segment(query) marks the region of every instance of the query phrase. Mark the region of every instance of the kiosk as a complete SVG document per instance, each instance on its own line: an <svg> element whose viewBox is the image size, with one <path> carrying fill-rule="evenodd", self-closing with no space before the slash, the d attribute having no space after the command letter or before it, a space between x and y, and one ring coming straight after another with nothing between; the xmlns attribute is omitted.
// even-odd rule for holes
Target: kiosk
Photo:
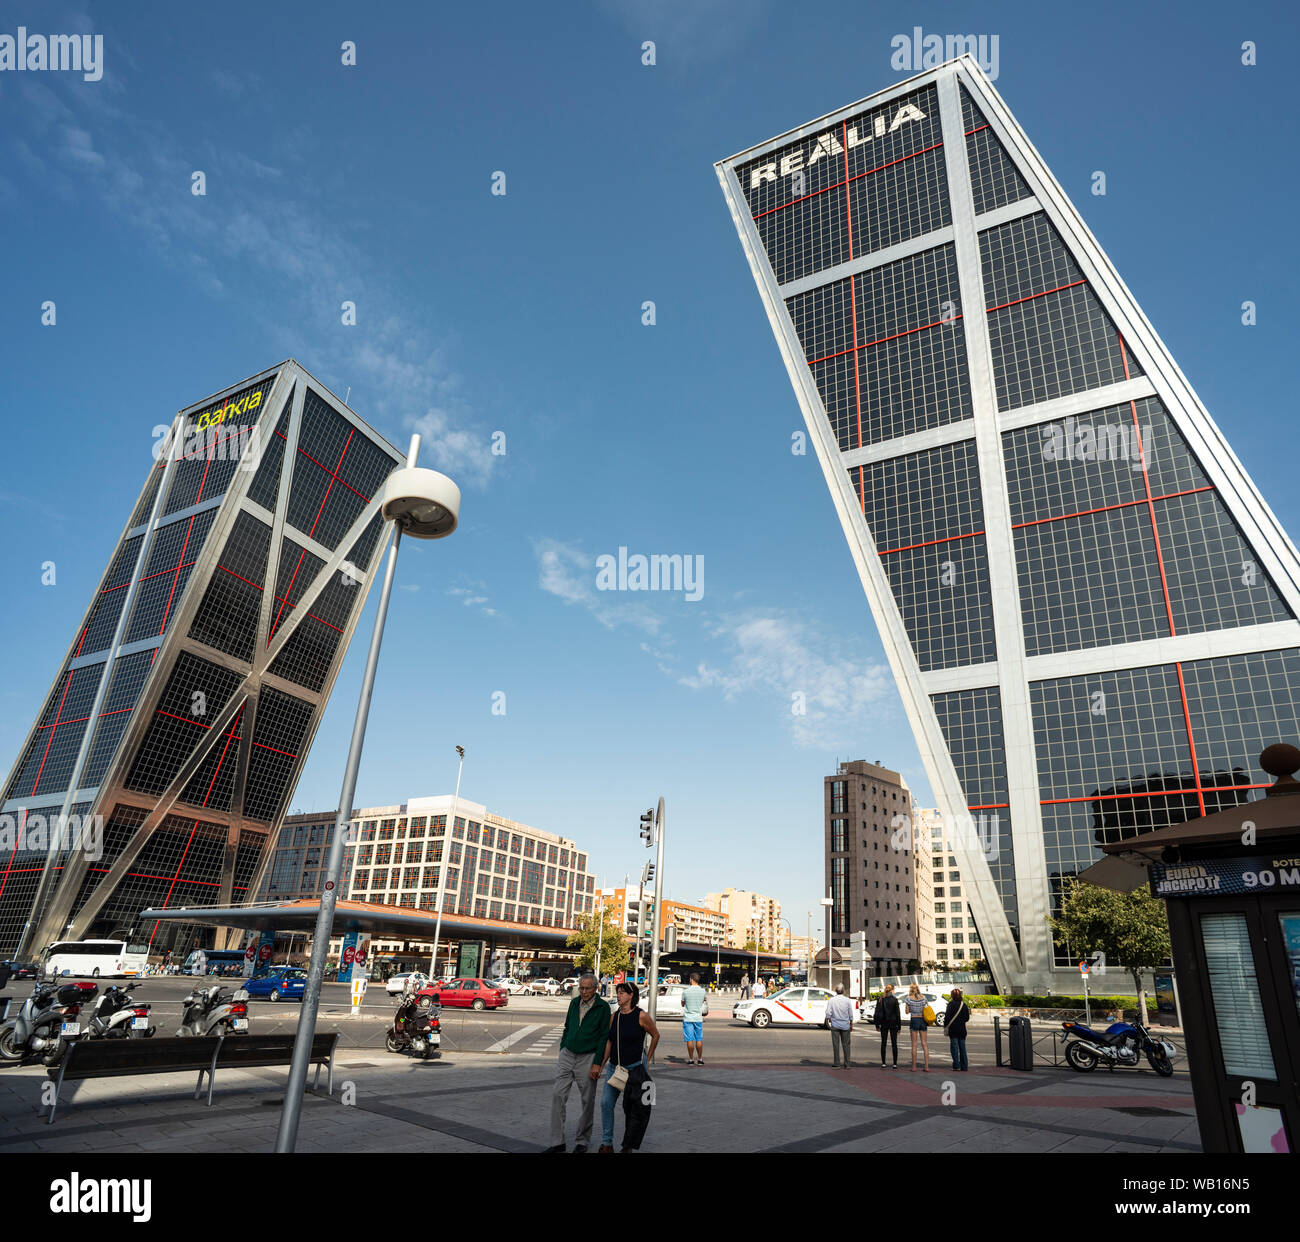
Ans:
<svg viewBox="0 0 1300 1242"><path fill-rule="evenodd" d="M1176 979L1202 1144L1206 1153L1295 1152L1300 1142L1300 784L1290 775L1300 769L1300 749L1280 744L1268 747L1259 758L1262 769L1277 778L1263 799L1153 832L1100 845L1108 857L1083 873L1081 880L1126 892L1146 881L1167 906Z"/></svg>

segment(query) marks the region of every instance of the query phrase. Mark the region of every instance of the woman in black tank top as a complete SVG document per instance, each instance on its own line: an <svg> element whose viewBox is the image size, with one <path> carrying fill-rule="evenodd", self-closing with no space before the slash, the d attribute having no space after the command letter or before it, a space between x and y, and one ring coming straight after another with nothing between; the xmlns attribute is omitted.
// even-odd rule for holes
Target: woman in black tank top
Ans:
<svg viewBox="0 0 1300 1242"><path fill-rule="evenodd" d="M608 1083L617 1065L630 1068L652 1061L659 1039L659 1030L647 1012L638 1007L639 991L635 984L625 982L616 986L618 1009L613 1016L602 1062L599 1071L604 1080L602 1095L602 1151L613 1151L613 1136L616 1111L621 1101L621 1093ZM648 1052L644 1049L647 1034L651 1040Z"/></svg>

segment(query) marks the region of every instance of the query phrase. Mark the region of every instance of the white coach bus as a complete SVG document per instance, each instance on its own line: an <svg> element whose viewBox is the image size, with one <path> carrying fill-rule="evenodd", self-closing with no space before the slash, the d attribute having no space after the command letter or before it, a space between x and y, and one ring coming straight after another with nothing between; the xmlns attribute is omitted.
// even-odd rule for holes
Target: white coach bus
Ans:
<svg viewBox="0 0 1300 1242"><path fill-rule="evenodd" d="M85 940L57 942L48 948L42 961L42 974L48 976L69 975L73 977L133 977L142 973L148 958L148 945L131 944L123 940Z"/></svg>

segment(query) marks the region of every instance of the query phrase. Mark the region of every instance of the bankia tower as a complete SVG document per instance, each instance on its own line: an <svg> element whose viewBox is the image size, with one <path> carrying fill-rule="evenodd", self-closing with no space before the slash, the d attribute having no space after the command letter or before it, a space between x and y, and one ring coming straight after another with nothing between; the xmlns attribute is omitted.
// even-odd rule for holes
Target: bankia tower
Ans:
<svg viewBox="0 0 1300 1242"><path fill-rule="evenodd" d="M1267 743L1298 740L1300 563L1296 550L1088 228L977 63L966 55L718 163L717 173L800 405L944 818L971 830L956 835L964 893L994 974L1003 985L1041 991L1078 984L1068 946L1055 943L1047 922L1064 881L1100 859L1098 844L1161 827L1260 796L1256 757ZM833 921L843 931L868 878L851 876Z"/></svg>
<svg viewBox="0 0 1300 1242"><path fill-rule="evenodd" d="M405 458L292 359L179 412L149 467L142 491L4 787L1 814L12 838L0 857L0 956L36 953L53 939L127 935L157 952L189 946L191 925L139 924L145 907L228 905L251 897L331 690L382 550L381 485Z"/></svg>

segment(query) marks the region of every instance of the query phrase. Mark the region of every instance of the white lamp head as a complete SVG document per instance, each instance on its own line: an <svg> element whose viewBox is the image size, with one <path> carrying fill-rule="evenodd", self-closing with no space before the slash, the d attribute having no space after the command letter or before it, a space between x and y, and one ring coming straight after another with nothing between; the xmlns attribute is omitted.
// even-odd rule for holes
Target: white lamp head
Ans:
<svg viewBox="0 0 1300 1242"><path fill-rule="evenodd" d="M437 539L451 534L457 528L461 494L459 487L448 477L436 471L424 468L409 467L394 471L385 482L382 512L384 519L396 521L404 535L424 539Z"/></svg>

